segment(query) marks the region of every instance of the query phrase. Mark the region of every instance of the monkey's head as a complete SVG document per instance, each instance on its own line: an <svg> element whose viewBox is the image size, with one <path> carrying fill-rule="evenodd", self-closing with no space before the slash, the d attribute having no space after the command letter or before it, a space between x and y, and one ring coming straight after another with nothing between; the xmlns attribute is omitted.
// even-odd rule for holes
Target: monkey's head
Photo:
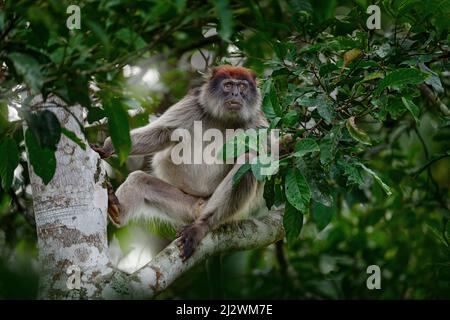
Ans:
<svg viewBox="0 0 450 320"><path fill-rule="evenodd" d="M200 101L210 115L220 120L246 122L257 116L258 112L260 111L261 97L259 89L257 87L256 76L254 72L249 69L242 67L235 67L228 65L224 65L213 68L210 77L203 86L201 92Z"/></svg>

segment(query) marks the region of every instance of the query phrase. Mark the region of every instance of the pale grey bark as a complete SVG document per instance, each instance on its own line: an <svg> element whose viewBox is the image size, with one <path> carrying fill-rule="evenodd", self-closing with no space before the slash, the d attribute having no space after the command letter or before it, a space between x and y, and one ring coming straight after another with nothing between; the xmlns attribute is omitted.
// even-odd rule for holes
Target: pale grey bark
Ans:
<svg viewBox="0 0 450 320"><path fill-rule="evenodd" d="M163 291L180 276L195 265L207 258L221 252L252 249L267 246L283 238L282 211L272 211L267 215L259 218L249 219L233 224L223 225L219 229L208 234L202 241L193 256L184 262L180 258L180 251L175 240L154 258L144 267L130 275L126 275L122 272L116 272L110 277L106 277L102 297L107 299L116 298L129 298L133 299L150 298Z"/></svg>
<svg viewBox="0 0 450 320"><path fill-rule="evenodd" d="M94 297L98 295L98 288L94 284L97 277L112 272L109 261L106 229L107 223L106 211L107 207L107 194L103 184L105 176L100 164L99 155L89 148L74 115L80 122L82 117L82 108L78 106L69 107L70 113L65 110L63 101L55 97L51 97L43 104L41 97L36 97L31 101L32 110L42 110L47 109L53 112L59 120L61 125L75 133L87 146L86 151L62 134L55 154L57 162L56 171L50 183L45 185L40 177L35 174L32 166L29 167L38 240L39 257L42 271L40 294L46 298L73 298ZM68 290L68 281L73 280L72 285L76 285L75 277L68 279L70 275L77 276L77 270L81 271L82 290Z"/></svg>
<svg viewBox="0 0 450 320"><path fill-rule="evenodd" d="M217 253L232 250L242 250L267 246L283 237L282 216L280 211L274 211L260 219L249 219L233 225L226 225L207 235L194 255L184 263L180 258L180 251L173 242L145 266L133 274L127 274L114 268L109 259L106 227L107 223L107 194L104 185L105 174L101 166L99 156L87 146L86 151L65 136L61 136L56 153L57 165L54 177L46 186L29 165L38 240L39 255L42 272L40 283L40 297L50 299L58 298L79 299L150 298L164 290L182 274L204 259ZM82 106L69 107L70 113L64 107L64 103L56 97L51 97L43 104L41 98L35 98L31 104L34 109L48 109L55 113L62 126L75 133L87 145L75 116L81 122ZM80 272L79 290L77 286L77 270Z"/></svg>

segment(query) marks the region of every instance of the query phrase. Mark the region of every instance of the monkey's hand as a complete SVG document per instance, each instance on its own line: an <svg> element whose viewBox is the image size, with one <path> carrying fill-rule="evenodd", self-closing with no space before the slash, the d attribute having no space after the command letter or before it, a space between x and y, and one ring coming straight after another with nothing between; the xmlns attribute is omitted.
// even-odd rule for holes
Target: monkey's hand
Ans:
<svg viewBox="0 0 450 320"><path fill-rule="evenodd" d="M90 144L91 149L98 153L102 159L104 159L110 157L112 154L112 152L109 152L102 147L92 144Z"/></svg>
<svg viewBox="0 0 450 320"><path fill-rule="evenodd" d="M209 228L205 223L195 222L193 224L187 225L181 228L177 235L180 238L176 241L181 251L181 257L183 261L186 261L194 252L198 246L200 242L206 234Z"/></svg>

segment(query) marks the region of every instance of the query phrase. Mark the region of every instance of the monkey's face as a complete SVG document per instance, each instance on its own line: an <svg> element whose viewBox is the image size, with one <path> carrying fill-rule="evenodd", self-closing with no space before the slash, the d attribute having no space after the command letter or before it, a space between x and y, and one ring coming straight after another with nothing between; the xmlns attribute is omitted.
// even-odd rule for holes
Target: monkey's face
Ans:
<svg viewBox="0 0 450 320"><path fill-rule="evenodd" d="M209 112L216 118L226 120L237 120L247 122L258 113L260 106L260 94L256 84L256 77L250 70L240 67L222 66L214 69L212 77L206 84L206 90L203 101Z"/></svg>

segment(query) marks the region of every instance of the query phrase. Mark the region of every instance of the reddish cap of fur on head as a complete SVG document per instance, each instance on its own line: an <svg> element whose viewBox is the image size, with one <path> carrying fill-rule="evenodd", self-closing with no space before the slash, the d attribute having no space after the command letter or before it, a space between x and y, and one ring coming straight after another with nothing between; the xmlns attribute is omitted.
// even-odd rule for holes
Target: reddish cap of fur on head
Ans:
<svg viewBox="0 0 450 320"><path fill-rule="evenodd" d="M252 70L242 67L236 67L229 65L221 65L223 66L218 66L213 68L212 71L211 80L215 79L221 76L224 76L236 79L245 80L249 81L256 85L256 75Z"/></svg>

